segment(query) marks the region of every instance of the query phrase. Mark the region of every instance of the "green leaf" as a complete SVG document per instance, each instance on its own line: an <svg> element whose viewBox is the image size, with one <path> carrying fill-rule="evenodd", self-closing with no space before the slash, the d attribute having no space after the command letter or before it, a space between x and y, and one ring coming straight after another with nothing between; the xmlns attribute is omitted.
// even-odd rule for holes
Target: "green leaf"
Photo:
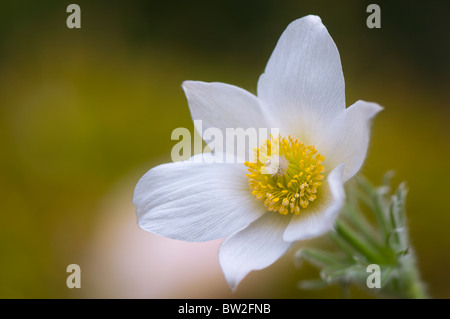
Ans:
<svg viewBox="0 0 450 319"><path fill-rule="evenodd" d="M295 258L297 262L304 258L313 264L319 267L345 264L347 260L341 253L340 255L316 249L310 248L305 248L300 250L295 254Z"/></svg>
<svg viewBox="0 0 450 319"><path fill-rule="evenodd" d="M306 259L320 269L321 279L305 281L298 286L302 288L311 287L318 288L337 283L342 287L352 284L367 288L366 281L368 277L367 268L368 264L379 264L381 271L381 282L382 288L378 290L369 290L373 293L387 293L392 296L411 298L422 298L426 297L425 289L420 280L413 252L409 243L409 237L406 222L405 206L406 196L408 191L405 183L400 184L392 196L390 182L394 172L387 172L383 178L382 185L377 188L364 177L359 178L358 184L346 189L347 195L346 204L340 217L336 222L334 231L329 232L329 238L334 242L340 253L319 250L311 248L300 250L296 255L296 260ZM376 219L376 225L371 224L361 209L360 204L364 204L374 215Z"/></svg>
<svg viewBox="0 0 450 319"><path fill-rule="evenodd" d="M315 279L313 280L303 280L298 283L298 287L301 289L310 290L315 290L325 288L329 284L321 279Z"/></svg>
<svg viewBox="0 0 450 319"><path fill-rule="evenodd" d="M357 251L366 258L368 262L381 264L385 262L385 259L375 246L372 245L363 238L355 231L349 227L342 221L338 220L336 223L336 231L338 235Z"/></svg>

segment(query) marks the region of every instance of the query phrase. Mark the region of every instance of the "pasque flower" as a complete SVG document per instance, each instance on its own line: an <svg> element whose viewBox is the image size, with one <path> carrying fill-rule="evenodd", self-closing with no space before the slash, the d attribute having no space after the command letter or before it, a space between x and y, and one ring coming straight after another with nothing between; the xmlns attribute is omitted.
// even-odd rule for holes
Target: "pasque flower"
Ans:
<svg viewBox="0 0 450 319"><path fill-rule="evenodd" d="M204 241L225 238L219 252L220 263L229 286L233 289L250 271L265 268L282 256L295 241L309 239L323 234L332 228L345 199L343 184L357 173L365 159L369 141L370 119L382 109L379 105L359 100L346 109L344 79L339 55L336 45L318 16L307 16L291 23L281 36L258 83L256 96L240 88L228 84L187 81L183 83L193 120L201 119L204 127L229 128L278 128L280 134L265 141L255 151L255 161L243 163L212 163L208 161L186 161L164 164L153 168L142 177L136 187L133 200L136 207L140 228L156 234L184 241ZM276 155L279 164L273 169L270 164Z"/></svg>

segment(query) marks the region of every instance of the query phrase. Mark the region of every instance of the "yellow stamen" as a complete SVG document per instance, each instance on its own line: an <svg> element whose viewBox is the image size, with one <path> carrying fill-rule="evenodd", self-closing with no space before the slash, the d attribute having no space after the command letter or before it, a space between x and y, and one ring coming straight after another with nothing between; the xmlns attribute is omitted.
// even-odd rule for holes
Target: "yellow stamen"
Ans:
<svg viewBox="0 0 450 319"><path fill-rule="evenodd" d="M253 162L245 162L249 172L247 175L252 193L257 199L262 200L269 211L275 211L283 215L290 213L297 215L317 198L317 192L324 177L323 173L325 169L321 163L325 160L324 156L320 155L317 150L313 145L306 145L302 142L289 136L287 139L280 136L276 137L271 136L271 138L267 140L258 148L254 149L255 158Z"/></svg>

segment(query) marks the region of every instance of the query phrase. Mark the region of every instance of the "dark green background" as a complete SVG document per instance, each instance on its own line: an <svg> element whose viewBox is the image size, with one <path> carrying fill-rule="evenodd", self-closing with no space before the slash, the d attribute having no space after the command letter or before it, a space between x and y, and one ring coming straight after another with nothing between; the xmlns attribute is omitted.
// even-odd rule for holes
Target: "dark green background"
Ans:
<svg viewBox="0 0 450 319"><path fill-rule="evenodd" d="M0 298L156 297L147 293L126 294L120 280L110 289L108 284L114 276L91 268L92 254L100 258L114 252L113 240L122 234L120 221L101 238L107 238L103 244L98 243L97 235L110 218L135 220L131 199L134 186L140 176L153 165L169 161L172 145L170 134L175 127L193 128L181 84L184 80L218 81L234 84L255 93L257 80L282 32L291 21L309 14L319 14L340 50L346 84L347 106L360 99L378 102L386 108L375 121L369 154L362 172L376 183L387 169L396 169L395 183L406 180L410 189L407 206L412 238L419 260L419 267L433 297L450 298L450 235L449 192L450 118L449 101L450 49L448 15L450 7L446 1L380 1L382 29L366 28L366 6L373 1L137 1L1 1L0 18ZM302 297L340 297L337 287L313 292L297 290L296 280L316 277L317 273L308 265L296 270L289 255L269 269L250 274L235 294L230 295L220 275L214 292L180 293L172 296L297 298ZM82 268L83 288L70 291L65 285L65 266L77 262ZM66 6L73 2L81 6L82 30L66 28ZM123 270L125 274L136 271L124 260ZM142 286L153 286L152 282L141 280ZM356 289L354 297L367 296ZM142 248L149 242L136 243ZM112 206L116 212L108 215Z"/></svg>

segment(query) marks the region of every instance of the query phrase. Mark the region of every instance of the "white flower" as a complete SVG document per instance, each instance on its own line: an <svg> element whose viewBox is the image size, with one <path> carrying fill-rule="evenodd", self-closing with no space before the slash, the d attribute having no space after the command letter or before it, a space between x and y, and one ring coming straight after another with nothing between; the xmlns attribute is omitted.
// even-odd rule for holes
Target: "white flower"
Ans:
<svg viewBox="0 0 450 319"><path fill-rule="evenodd" d="M228 84L187 81L183 85L193 119L202 119L204 127L229 128L280 128L280 137L274 136L270 142L263 143L255 154L257 161L253 163L239 164L186 161L160 165L147 172L137 184L133 200L136 207L140 228L156 234L184 241L206 241L225 237L219 253L220 263L229 286L233 289L251 271L268 267L285 253L294 241L309 239L323 234L332 228L345 199L343 184L358 172L365 159L369 141L370 119L382 109L378 104L358 101L346 109L344 81L338 49L318 16L307 16L291 23L282 35L258 83L257 97L240 88ZM279 168L274 170L268 165L275 153L280 159ZM269 144L273 147L271 154L267 149ZM265 167L270 173L261 173Z"/></svg>

